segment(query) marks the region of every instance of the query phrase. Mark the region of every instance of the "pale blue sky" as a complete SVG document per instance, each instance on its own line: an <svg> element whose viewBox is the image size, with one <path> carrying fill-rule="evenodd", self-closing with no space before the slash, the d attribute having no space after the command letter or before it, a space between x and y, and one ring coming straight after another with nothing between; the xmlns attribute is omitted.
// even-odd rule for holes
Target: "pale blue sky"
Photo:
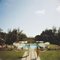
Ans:
<svg viewBox="0 0 60 60"><path fill-rule="evenodd" d="M0 29L1 27L4 31L8 31L8 29L19 28L22 30L24 30L22 31L28 35L26 36L34 36L39 34L44 30L47 28L49 29L53 27L54 26L58 28L59 26L60 28L60 1L58 0L0 0Z"/></svg>

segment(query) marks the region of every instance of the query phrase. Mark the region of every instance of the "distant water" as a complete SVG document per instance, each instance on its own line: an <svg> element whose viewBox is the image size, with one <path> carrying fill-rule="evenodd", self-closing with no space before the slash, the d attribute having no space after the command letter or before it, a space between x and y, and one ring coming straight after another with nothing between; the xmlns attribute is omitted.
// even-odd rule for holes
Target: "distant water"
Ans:
<svg viewBox="0 0 60 60"><path fill-rule="evenodd" d="M34 49L38 46L35 44L30 44L29 46L27 45L24 46L24 48L30 48Z"/></svg>
<svg viewBox="0 0 60 60"><path fill-rule="evenodd" d="M37 47L36 44L30 44L30 48L35 49Z"/></svg>

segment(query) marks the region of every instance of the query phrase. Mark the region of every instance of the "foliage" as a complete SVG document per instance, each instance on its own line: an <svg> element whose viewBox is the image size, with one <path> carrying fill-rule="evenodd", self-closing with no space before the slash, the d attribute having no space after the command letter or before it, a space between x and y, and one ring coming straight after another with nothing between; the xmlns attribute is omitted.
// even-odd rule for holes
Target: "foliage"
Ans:
<svg viewBox="0 0 60 60"><path fill-rule="evenodd" d="M6 33L5 33L1 31L0 32L0 38L6 41L5 42L5 43L10 45L14 44L12 43L15 42L20 41L25 39L23 38L27 38L26 34L22 33L23 32L18 29L12 29L14 30L10 30ZM0 30L1 30L1 29L0 28Z"/></svg>
<svg viewBox="0 0 60 60"><path fill-rule="evenodd" d="M56 28L52 28L54 29L47 29L40 34L42 35L37 35L35 36L35 40L47 42L50 42L52 44L56 44L60 45L60 28L59 28L57 33L56 30L57 32Z"/></svg>
<svg viewBox="0 0 60 60"><path fill-rule="evenodd" d="M28 42L29 42L42 41L46 42L50 42L52 44L56 44L60 45L60 27L57 31L56 27L51 28L53 29L46 29L45 31L41 31L43 32L39 35L36 35L35 38L31 39L33 38L27 38L26 34L24 34L22 30L17 29L9 30L7 33L3 32L3 31L0 27L0 38L6 41L6 44L10 44L9 45L13 44L13 42L21 41L24 40L22 41L29 40ZM36 41L34 41L34 40L35 40Z"/></svg>

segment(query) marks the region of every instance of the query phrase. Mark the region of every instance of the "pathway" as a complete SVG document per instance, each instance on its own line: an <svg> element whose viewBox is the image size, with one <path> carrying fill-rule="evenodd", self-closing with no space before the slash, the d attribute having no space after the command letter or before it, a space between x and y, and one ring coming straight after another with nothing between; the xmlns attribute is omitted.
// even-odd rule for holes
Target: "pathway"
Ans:
<svg viewBox="0 0 60 60"><path fill-rule="evenodd" d="M33 49L29 49L29 53L26 51L23 56L25 58L20 59L23 60L40 60L40 59L39 55L37 58L37 54L35 50Z"/></svg>

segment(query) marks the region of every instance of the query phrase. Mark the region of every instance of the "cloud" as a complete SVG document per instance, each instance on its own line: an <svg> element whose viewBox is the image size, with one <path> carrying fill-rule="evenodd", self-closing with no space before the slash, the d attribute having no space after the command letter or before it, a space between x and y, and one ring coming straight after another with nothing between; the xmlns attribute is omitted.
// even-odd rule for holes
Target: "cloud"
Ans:
<svg viewBox="0 0 60 60"><path fill-rule="evenodd" d="M45 9L41 10L38 10L34 13L40 15L45 15L45 11L46 13Z"/></svg>
<svg viewBox="0 0 60 60"><path fill-rule="evenodd" d="M57 12L59 12L60 14L60 6L59 6L56 8Z"/></svg>

